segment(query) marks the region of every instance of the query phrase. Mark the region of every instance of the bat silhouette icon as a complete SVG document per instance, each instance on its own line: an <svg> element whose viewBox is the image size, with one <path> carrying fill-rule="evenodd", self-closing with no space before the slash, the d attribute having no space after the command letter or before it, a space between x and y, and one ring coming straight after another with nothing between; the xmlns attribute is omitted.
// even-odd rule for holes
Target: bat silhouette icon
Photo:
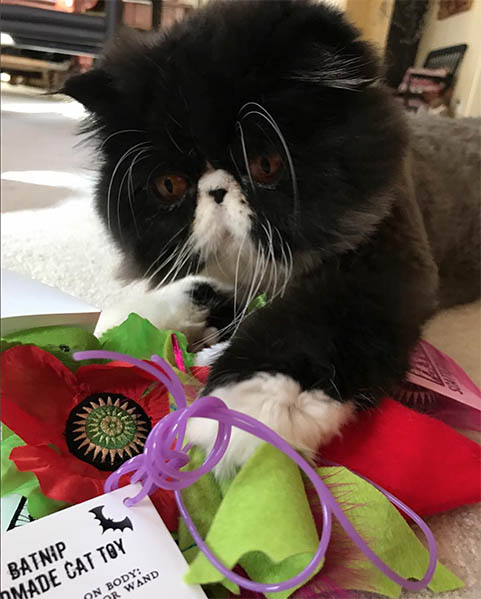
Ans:
<svg viewBox="0 0 481 599"><path fill-rule="evenodd" d="M100 525L102 528L102 534L108 530L119 530L122 532L128 528L133 530L133 526L131 521L129 517L125 517L124 519L116 521L111 518L106 518L103 512L105 506L101 505L88 511L93 514L96 520L98 520Z"/></svg>

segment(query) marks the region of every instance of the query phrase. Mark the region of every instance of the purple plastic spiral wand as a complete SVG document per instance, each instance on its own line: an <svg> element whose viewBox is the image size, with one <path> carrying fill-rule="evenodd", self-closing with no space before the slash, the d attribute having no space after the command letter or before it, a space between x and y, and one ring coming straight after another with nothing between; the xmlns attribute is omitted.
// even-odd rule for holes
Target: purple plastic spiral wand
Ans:
<svg viewBox="0 0 481 599"><path fill-rule="evenodd" d="M170 365L159 356L153 355L151 360L156 366L124 354L100 350L94 350L74 353L74 360L99 359L115 360L128 363L149 373L166 387L174 399L177 409L166 416L156 424L147 438L143 453L128 460L109 477L105 484L105 492L118 488L121 477L130 473L132 483L141 482L142 488L136 496L125 501L126 505L132 506L159 488L173 490L180 512L193 539L210 562L228 579L244 588L262 593L283 591L300 585L314 575L326 552L331 533L333 514L349 536L368 560L393 581L408 590L415 591L425 588L432 579L437 564L437 550L435 540L427 524L413 511L390 493L366 478L362 477L384 494L389 501L413 520L421 529L426 537L430 556L428 566L422 579L418 581L409 580L396 573L373 552L355 529L315 469L275 432L259 421L245 414L229 409L221 399L214 397L200 397L188 407L182 385ZM239 428L271 444L290 457L301 469L311 481L318 495L322 511L322 530L319 545L310 563L298 575L279 583L265 584L254 582L231 571L213 554L198 532L183 502L181 490L196 482L201 476L212 470L222 458L229 443L232 426ZM213 447L202 465L194 471L180 470L190 462L188 452L192 444L184 445L187 422L190 417L208 418L218 422L218 433Z"/></svg>

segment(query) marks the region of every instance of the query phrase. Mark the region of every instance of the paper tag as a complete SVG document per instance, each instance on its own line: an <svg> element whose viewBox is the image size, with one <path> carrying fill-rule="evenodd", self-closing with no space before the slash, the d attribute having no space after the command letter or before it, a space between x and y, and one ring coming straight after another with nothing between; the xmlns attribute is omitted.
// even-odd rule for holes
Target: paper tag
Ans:
<svg viewBox="0 0 481 599"><path fill-rule="evenodd" d="M2 497L0 501L0 518L1 524L0 529L2 533L17 527L19 527L32 522L35 519L28 513L27 499L21 495L13 494L9 494L9 495Z"/></svg>
<svg viewBox="0 0 481 599"><path fill-rule="evenodd" d="M206 595L199 585L188 585L182 581L188 566L183 556L148 497L132 507L125 507L123 500L136 494L140 486L130 485L2 534L1 599L29 599L35 597L50 599L145 599L160 598L205 599Z"/></svg>
<svg viewBox="0 0 481 599"><path fill-rule="evenodd" d="M410 369L407 375L407 381L467 405L481 411L481 391L461 368L448 356L427 342L423 340L416 347L411 357Z"/></svg>

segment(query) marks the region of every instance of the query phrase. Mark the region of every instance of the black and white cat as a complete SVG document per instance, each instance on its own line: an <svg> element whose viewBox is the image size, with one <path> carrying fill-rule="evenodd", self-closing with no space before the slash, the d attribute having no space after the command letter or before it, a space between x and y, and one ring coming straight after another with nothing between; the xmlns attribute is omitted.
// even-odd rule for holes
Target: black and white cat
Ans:
<svg viewBox="0 0 481 599"><path fill-rule="evenodd" d="M117 323L133 309L159 326L181 329L197 347L233 335L228 346L212 367L205 392L220 397L230 406L262 420L298 448L310 453L337 434L358 409L370 408L404 376L412 347L435 308L471 300L479 295L479 122L420 119L407 123L380 81L376 55L337 11L322 4L301 0L252 1L212 2L162 35L123 36L92 71L69 79L63 91L83 103L91 114L90 127L99 143L100 169L96 200L99 212L125 259L125 273L148 281L152 290L106 312L103 328ZM257 444L249 435L236 431L218 473L228 475L248 458ZM208 450L217 428L209 421L193 420L189 432L191 439ZM248 304L262 291L270 298L267 306L246 317Z"/></svg>

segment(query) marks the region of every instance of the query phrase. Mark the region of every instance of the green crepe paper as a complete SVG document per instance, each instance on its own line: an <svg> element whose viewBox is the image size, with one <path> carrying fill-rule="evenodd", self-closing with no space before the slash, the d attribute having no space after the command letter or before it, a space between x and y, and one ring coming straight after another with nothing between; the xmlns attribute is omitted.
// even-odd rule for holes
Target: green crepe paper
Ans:
<svg viewBox="0 0 481 599"><path fill-rule="evenodd" d="M181 371L175 367L176 363L172 343L172 334L176 334L186 369L188 370L194 365L195 355L188 352L187 347L187 340L184 334L173 330L160 330L155 327L147 320L132 312L122 324L106 331L101 338L102 349L124 353L140 359L150 360L152 355L156 354L165 359L173 367L176 374L183 386L189 403L194 399L202 385L191 375ZM169 393L171 409L176 409Z"/></svg>
<svg viewBox="0 0 481 599"><path fill-rule="evenodd" d="M344 512L353 525L367 541L374 552L396 572L405 578L421 579L428 565L429 553L397 509L389 502L385 496L372 485L343 467L324 467L317 470L330 486L331 493L341 502L346 501L360 505ZM365 587L358 581L354 587L347 586L353 590L365 590L396 598L401 596L401 587L392 581L366 559L355 562L357 568L366 570L368 574L359 578L367 583ZM436 593L462 588L465 584L438 561L437 567L429 588Z"/></svg>
<svg viewBox="0 0 481 599"><path fill-rule="evenodd" d="M69 370L75 371L82 365L90 363L86 361L78 362L73 359L73 353L77 351L100 349L100 344L96 337L90 333L79 327L67 326L50 326L24 330L10 334L2 339L1 351L17 345L22 345L31 344L39 347L52 354L64 364Z"/></svg>
<svg viewBox="0 0 481 599"><path fill-rule="evenodd" d="M38 346L57 345L61 344L67 345L72 349L97 349L99 345L98 341L93 334L80 327L56 325L58 326L52 326L28 329L10 334L4 337L7 341L16 341L25 344L33 344Z"/></svg>
<svg viewBox="0 0 481 599"><path fill-rule="evenodd" d="M259 309L264 307L267 303L267 294L263 293L252 300L248 307L248 312L249 314Z"/></svg>
<svg viewBox="0 0 481 599"><path fill-rule="evenodd" d="M229 569L239 562L251 579L265 583L286 580L301 571L310 562L318 544L318 537L298 467L278 449L264 443L241 470L225 491L223 499L221 490L210 473L183 492L183 497L196 525L212 550ZM234 592L239 592L238 587L224 578L196 548L186 549L193 544L182 522L179 532L179 543L184 555L191 565L186 577L186 582L205 584L219 582ZM287 598L296 588L287 591L267 594L266 597ZM201 461L198 454L189 467L196 467Z"/></svg>
<svg viewBox="0 0 481 599"><path fill-rule="evenodd" d="M217 556L231 569L238 562L253 581L268 582L286 580L301 571L308 563L317 548L318 540L299 470L289 458L268 444L263 444L232 481L218 484L210 472L182 493L187 507L200 533ZM347 516L356 528L368 541L373 550L394 570L406 578L421 578L428 564L428 552L401 515L380 492L364 480L342 467L330 468L318 468L319 474L326 479L335 497L357 507L346 511ZM239 592L237 586L224 578L199 551L181 519L179 530L179 545L186 559L191 565L186 578L186 582L205 584L220 582L233 592ZM389 579L366 559L362 559L353 564L356 569L364 569L367 576L357 576L350 589L370 591L395 598L400 596L401 588ZM429 586L435 593L460 588L465 585L439 562L435 574ZM202 451L192 449L189 470L198 467L203 461ZM269 593L268 597L288 597L295 589L279 593Z"/></svg>
<svg viewBox="0 0 481 599"><path fill-rule="evenodd" d="M149 360L154 353L167 360L170 364L175 365L175 361L171 339L172 333L176 334L183 357L185 365L187 369L194 365L195 356L187 351L187 341L185 335L173 330L160 330L155 327L147 320L132 312L122 324L105 332L100 340L103 350L114 351L128 354L136 358Z"/></svg>
<svg viewBox="0 0 481 599"><path fill-rule="evenodd" d="M17 494L26 497L27 501L28 512L33 518L37 519L69 506L70 504L54 500L43 495L40 489L37 477L32 472L22 472L18 471L14 462L9 459L10 452L16 447L24 445L24 442L2 423L1 462L0 495L1 497L13 494Z"/></svg>

